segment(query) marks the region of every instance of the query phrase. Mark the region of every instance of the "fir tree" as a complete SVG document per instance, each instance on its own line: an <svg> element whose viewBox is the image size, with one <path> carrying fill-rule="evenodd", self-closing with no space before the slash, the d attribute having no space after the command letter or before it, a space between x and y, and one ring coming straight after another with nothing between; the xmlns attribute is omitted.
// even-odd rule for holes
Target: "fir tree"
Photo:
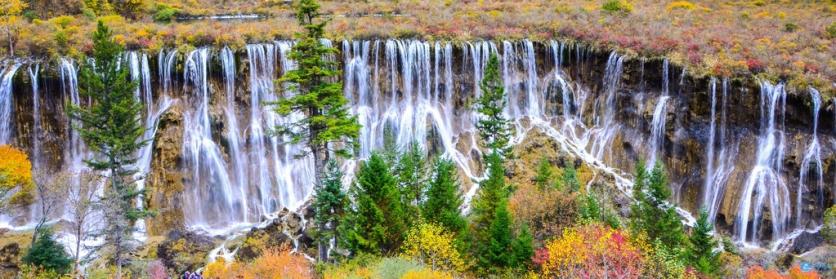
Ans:
<svg viewBox="0 0 836 279"><path fill-rule="evenodd" d="M495 53L491 53L480 85L481 95L477 101L476 106L477 111L482 115L476 125L480 135L489 149L499 153L502 157L509 151L508 146L511 134L510 129L510 123L503 114L506 100L503 81L499 72L499 62Z"/></svg>
<svg viewBox="0 0 836 279"><path fill-rule="evenodd" d="M102 206L106 225L101 234L105 236L104 246L109 248L117 269L116 278L121 278L121 268L126 262L125 256L135 247L132 235L134 228L133 223L139 219L148 216L150 212L135 207L133 203L143 193L136 188L134 175L138 172L131 167L136 162L138 152L147 142L140 139L145 131L139 116L144 106L133 96L136 84L130 81L128 68L119 57L123 51L123 47L112 39L112 32L99 20L97 28L93 35L93 60L80 69L80 92L91 100L89 108L70 105L71 117L81 123L76 127L87 146L98 155L84 162L92 169L109 173L108 180L109 184L102 198Z"/></svg>
<svg viewBox="0 0 836 279"><path fill-rule="evenodd" d="M474 225L477 231L483 231L487 230L493 219L498 205L506 200L509 194L509 190L505 182L505 170L502 164L502 159L498 153L494 152L487 156L488 176L485 180L480 182L479 188L476 196L473 202Z"/></svg>
<svg viewBox="0 0 836 279"><path fill-rule="evenodd" d="M296 121L275 128L278 134L291 136L293 143L304 142L313 156L316 176L316 185L321 185L322 176L325 172L325 164L330 158L331 151L342 156L350 156L350 150L359 134L360 127L355 116L349 113L347 105L348 101L343 94L343 84L336 81L340 76L337 63L329 58L337 52L335 48L324 45L321 41L324 37L324 28L327 22L320 19L319 4L314 0L299 0L296 4L296 14L298 22L305 30L296 34L296 42L287 56L297 63L297 68L284 74L280 81L287 84L289 89L293 93L273 104L277 113L285 117L295 112L304 116Z"/></svg>
<svg viewBox="0 0 836 279"><path fill-rule="evenodd" d="M347 247L354 251L379 255L384 254L389 254L397 250L403 239L407 228L404 218L403 206L397 186L397 180L391 173L390 168L381 155L375 153L366 161L361 164L357 176L356 181L350 193L355 204L343 233Z"/></svg>
<svg viewBox="0 0 836 279"><path fill-rule="evenodd" d="M22 259L24 263L40 267L45 270L51 270L60 274L64 274L70 271L73 263L72 259L67 253L61 244L54 240L52 233L49 229L43 229L37 232L39 236Z"/></svg>
<svg viewBox="0 0 836 279"><path fill-rule="evenodd" d="M514 266L522 268L527 266L531 259L534 254L533 241L533 237L527 225L523 225L521 229L519 234L514 241L513 248L513 252L515 256L515 261Z"/></svg>
<svg viewBox="0 0 836 279"><path fill-rule="evenodd" d="M459 209L462 204L462 199L459 190L459 184L456 178L456 167L454 163L447 159L443 159L436 162L434 168L433 176L429 184L426 201L422 205L423 218L429 222L437 223L448 231L458 234L465 228L466 222Z"/></svg>
<svg viewBox="0 0 836 279"><path fill-rule="evenodd" d="M496 208L494 217L490 224L485 245L479 257L482 267L486 270L494 268L504 268L512 266L516 259L516 255L512 251L513 237L511 229L512 220L507 207L507 203L503 200Z"/></svg>
<svg viewBox="0 0 836 279"><path fill-rule="evenodd" d="M682 224L674 208L667 204L666 200L670 195L670 191L667 184L667 178L661 165L658 162L648 177L646 170L641 167L637 167L636 181L634 183L634 196L635 202L632 208L632 213L631 228L635 231L645 231L652 241L658 239L667 248L673 251L680 250L686 240Z"/></svg>
<svg viewBox="0 0 836 279"><path fill-rule="evenodd" d="M318 230L317 236L318 244L318 251L320 259L324 261L328 260L327 250L330 242L338 243L337 239L338 237L336 230L344 214L344 210L347 204L347 198L342 188L342 179L343 175L335 160L330 160L327 165L327 170L321 185L317 185L315 189L315 195L313 203L313 207L315 212L315 220Z"/></svg>
<svg viewBox="0 0 836 279"><path fill-rule="evenodd" d="M713 229L711 224L708 220L708 214L703 208L700 212L697 222L693 229L689 238L689 244L688 259L691 265L700 272L707 275L715 275L720 265L718 253L713 250L718 245L710 233Z"/></svg>
<svg viewBox="0 0 836 279"><path fill-rule="evenodd" d="M561 179L561 188L565 190L565 191L574 192L578 191L580 188L580 184L577 177L577 173L573 163L570 162L564 167Z"/></svg>
<svg viewBox="0 0 836 279"><path fill-rule="evenodd" d="M426 159L421 148L417 143L413 142L410 146L408 151L402 154L399 159L395 169L398 179L399 189L400 189L405 212L409 218L407 220L418 220L419 215L418 205L422 202L426 184L426 175L427 171L426 164Z"/></svg>
<svg viewBox="0 0 836 279"><path fill-rule="evenodd" d="M534 179L535 183L541 191L552 185L552 172L551 165L549 162L547 157L543 156L538 164L537 171L536 175Z"/></svg>
<svg viewBox="0 0 836 279"><path fill-rule="evenodd" d="M582 197L583 201L580 201L579 216L582 221L588 222L595 221L599 221L603 220L602 208L597 198L593 194L589 193Z"/></svg>

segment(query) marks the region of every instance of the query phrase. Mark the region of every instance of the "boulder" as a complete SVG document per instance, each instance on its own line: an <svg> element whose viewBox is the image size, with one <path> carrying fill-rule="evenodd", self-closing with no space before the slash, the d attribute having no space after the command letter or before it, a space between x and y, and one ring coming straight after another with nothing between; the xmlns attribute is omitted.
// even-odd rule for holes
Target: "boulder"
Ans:
<svg viewBox="0 0 836 279"><path fill-rule="evenodd" d="M201 235L194 232L185 232L178 230L171 230L168 234L165 240L157 246L157 256L169 270L176 274L181 274L186 271L193 271L205 265L210 251L218 245L217 241L209 236Z"/></svg>

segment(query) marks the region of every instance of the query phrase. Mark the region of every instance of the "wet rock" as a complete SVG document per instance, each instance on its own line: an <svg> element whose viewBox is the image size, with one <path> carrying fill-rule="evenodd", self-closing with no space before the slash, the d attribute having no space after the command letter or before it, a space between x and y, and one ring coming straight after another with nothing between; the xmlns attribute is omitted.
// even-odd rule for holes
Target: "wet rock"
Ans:
<svg viewBox="0 0 836 279"><path fill-rule="evenodd" d="M165 240L157 246L157 256L164 264L167 268L177 274L181 274L185 271L192 271L205 265L209 252L218 245L218 241L208 236L198 234L194 232L185 232L178 230L171 230Z"/></svg>
<svg viewBox="0 0 836 279"><path fill-rule="evenodd" d="M20 247L18 243L10 243L0 248L0 267L5 268L17 268L20 263L21 251Z"/></svg>
<svg viewBox="0 0 836 279"><path fill-rule="evenodd" d="M795 238L789 251L796 254L801 254L811 250L825 243L825 239L820 232L811 233L809 232L805 232Z"/></svg>
<svg viewBox="0 0 836 279"><path fill-rule="evenodd" d="M153 209L157 213L148 224L148 230L150 235L163 235L172 230L184 230L183 201L182 194L185 189L183 173L178 168L181 162L183 129L182 124L182 107L178 104L173 106L161 118L154 148L155 155L151 165L151 169L147 179L148 199L149 208Z"/></svg>
<svg viewBox="0 0 836 279"><path fill-rule="evenodd" d="M255 258L262 254L266 249L287 245L300 251L307 251L307 247L314 247L313 239L308 235L309 231L306 228L306 221L303 215L299 213L293 212L285 208L278 212L275 219L265 226L261 228L253 228L246 234L238 252L236 255L239 260L247 261Z"/></svg>

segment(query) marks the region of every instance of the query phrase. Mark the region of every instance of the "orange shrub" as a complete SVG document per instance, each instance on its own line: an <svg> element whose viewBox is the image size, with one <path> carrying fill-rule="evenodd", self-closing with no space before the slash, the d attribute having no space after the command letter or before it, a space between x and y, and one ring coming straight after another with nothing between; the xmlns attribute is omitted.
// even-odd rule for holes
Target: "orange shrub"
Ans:
<svg viewBox="0 0 836 279"><path fill-rule="evenodd" d="M278 248L273 248L267 249L264 253L249 264L244 264L236 262L228 263L221 259L207 265L203 274L204 278L211 279L241 278L248 279L296 279L315 278L312 269L307 259L297 254L292 254L287 246L283 246Z"/></svg>
<svg viewBox="0 0 836 279"><path fill-rule="evenodd" d="M817 279L821 278L817 272L813 271L806 272L802 271L798 265L794 265L789 271L787 275L784 275L774 269L765 270L760 266L754 266L750 267L747 271L746 278L749 279Z"/></svg>

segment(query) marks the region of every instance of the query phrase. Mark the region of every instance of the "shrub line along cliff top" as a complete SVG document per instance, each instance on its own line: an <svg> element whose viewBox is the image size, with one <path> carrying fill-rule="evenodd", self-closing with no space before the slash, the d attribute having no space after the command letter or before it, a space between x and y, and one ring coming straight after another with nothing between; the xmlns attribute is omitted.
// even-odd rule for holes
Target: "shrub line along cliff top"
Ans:
<svg viewBox="0 0 836 279"><path fill-rule="evenodd" d="M456 1L452 0L368 1L322 1L323 11L331 20L326 32L334 39L393 38L412 38L429 40L528 39L539 41L555 39L579 42L600 49L612 49L633 57L666 57L674 64L684 66L695 76L755 76L771 80L785 79L795 88L817 87L826 96L833 96L836 67L834 43L836 28L833 15L836 8L834 1L652 1L648 0L550 1L542 0L520 1ZM185 50L204 45L229 46L238 50L247 43L266 42L278 38L290 38L297 29L289 0L165 0L95 1L12 0L4 4L0 26L4 33L0 57L8 57L10 46L14 48L14 56L56 57L61 56L77 57L89 51L92 45L87 35L94 28L96 20L102 20L115 30L117 40L129 48L154 52L164 47L175 47ZM216 15L248 15L242 19L220 20L207 19L191 20Z"/></svg>

